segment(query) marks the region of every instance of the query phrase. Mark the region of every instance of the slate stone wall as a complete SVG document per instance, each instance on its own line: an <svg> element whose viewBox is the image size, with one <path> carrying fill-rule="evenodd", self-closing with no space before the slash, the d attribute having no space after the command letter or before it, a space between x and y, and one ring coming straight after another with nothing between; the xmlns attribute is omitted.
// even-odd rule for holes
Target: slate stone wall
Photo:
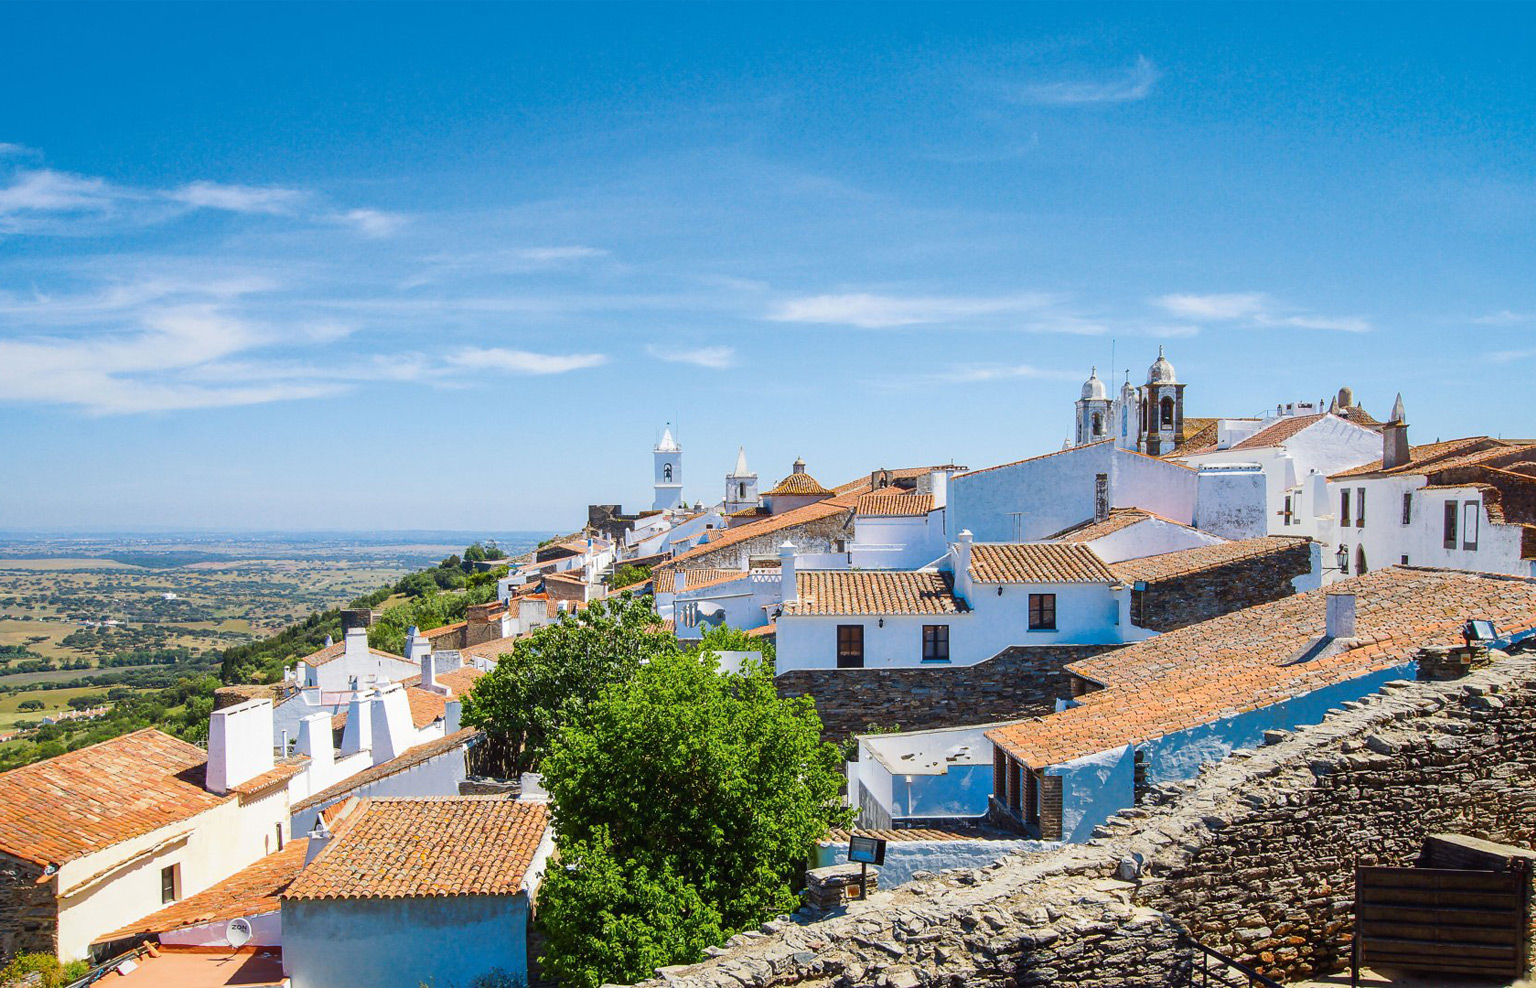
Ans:
<svg viewBox="0 0 1536 988"><path fill-rule="evenodd" d="M1257 605L1285 598L1296 593L1291 579L1310 573L1310 542L1299 541L1294 545L1278 552L1236 562L1199 573L1150 582L1141 595L1142 609L1138 626L1160 632L1166 632Z"/></svg>
<svg viewBox="0 0 1536 988"><path fill-rule="evenodd" d="M1071 696L1071 686L1063 666L1121 647L1113 645L1068 645L1060 646L1014 646L979 664L936 668L791 670L775 677L780 697L812 696L823 724L823 737L834 740L865 731L869 725L898 726L904 731L974 724L1034 716L1054 711L1055 699Z"/></svg>
<svg viewBox="0 0 1536 988"><path fill-rule="evenodd" d="M831 914L803 912L737 936L701 965L663 969L669 988L763 988L788 985L889 988L1072 986L1097 987L1178 985L1199 956L1182 932L1283 982L1341 968L1347 960L1352 921L1353 868L1358 864L1411 865L1429 832L1453 832L1519 846L1536 846L1536 662L1514 656L1456 682L1400 683L1294 734L1271 732L1267 745L1208 767L1196 781L1154 788L1146 801L1100 828L1094 842L1041 853L1014 853L989 866L928 875Z"/></svg>
<svg viewBox="0 0 1536 988"><path fill-rule="evenodd" d="M43 873L40 866L0 853L0 966L19 952L37 952L51 954L56 953L57 911L52 881L38 882Z"/></svg>

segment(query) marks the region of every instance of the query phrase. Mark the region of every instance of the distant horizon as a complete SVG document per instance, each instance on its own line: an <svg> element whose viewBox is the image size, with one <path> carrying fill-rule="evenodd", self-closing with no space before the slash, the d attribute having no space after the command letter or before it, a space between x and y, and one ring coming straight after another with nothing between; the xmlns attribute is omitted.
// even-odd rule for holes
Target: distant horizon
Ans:
<svg viewBox="0 0 1536 988"><path fill-rule="evenodd" d="M1054 451L1073 430L1073 403L1092 367L1110 387L1141 382L1161 346L1178 372L1190 417L1242 417L1349 388L1380 419L1402 392L1413 439L1536 434L1536 407L1518 400L1536 366L1536 71L1533 5L740 4L497 4L281 5L0 5L0 90L27 94L0 117L0 426L7 440L0 529L28 533L477 531L516 524L559 533L582 525L587 503L651 504L651 447L669 422L683 449L683 496L715 504L741 445L766 490L798 458L827 486L886 468L958 461L976 468Z"/></svg>

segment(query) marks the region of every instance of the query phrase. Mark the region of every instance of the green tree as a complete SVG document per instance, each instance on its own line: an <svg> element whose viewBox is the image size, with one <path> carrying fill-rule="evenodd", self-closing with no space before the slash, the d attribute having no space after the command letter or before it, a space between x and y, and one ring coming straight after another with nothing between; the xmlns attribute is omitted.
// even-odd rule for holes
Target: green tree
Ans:
<svg viewBox="0 0 1536 988"><path fill-rule="evenodd" d="M820 739L821 726L810 698L780 699L767 666L753 663L742 675L722 675L705 653L656 655L628 682L610 686L582 718L569 722L557 735L541 769L555 809L556 841L563 848L579 847L606 861L593 866L599 873L616 861L627 870L639 864L654 883L673 874L720 918L697 910L672 922L699 933L697 938L668 934L666 964L699 960L697 942L755 926L796 906L795 890L812 845L832 827L849 825L852 812L840 805L840 752ZM586 887L574 878L569 885L546 886L541 893L541 920L549 938L550 963L556 968L585 965L585 984L632 979L631 968L593 966L604 950L579 923ZM627 920L643 928L656 917L641 910Z"/></svg>
<svg viewBox="0 0 1536 988"><path fill-rule="evenodd" d="M538 922L546 931L545 952L541 959L545 972L571 988L593 988L604 983L633 983L652 977L656 967L675 963L678 958L700 958L705 948L726 939L718 911L702 900L698 892L664 862L656 869L642 859L619 859L605 829L599 828L592 840L561 847L559 867L550 870L540 890Z"/></svg>
<svg viewBox="0 0 1536 988"><path fill-rule="evenodd" d="M631 679L645 659L677 652L676 640L666 631L647 601L623 595L616 599L594 601L583 609L516 641L510 654L502 656L496 668L481 678L464 698L463 724L483 728L505 755L509 771L526 771L538 765L547 750L550 739L560 727L579 717L607 686Z"/></svg>
<svg viewBox="0 0 1536 988"><path fill-rule="evenodd" d="M17 706L18 710L23 711L35 711L44 709L45 705L44 701L37 699L27 699L19 702Z"/></svg>
<svg viewBox="0 0 1536 988"><path fill-rule="evenodd" d="M648 566L623 565L614 570L609 579L610 586L617 588L627 587L650 579L652 568Z"/></svg>
<svg viewBox="0 0 1536 988"><path fill-rule="evenodd" d="M773 642L769 639L749 636L746 631L723 625L707 627L699 642L691 649L696 652L713 651L755 651L761 653L763 661L771 672L776 660L776 652Z"/></svg>

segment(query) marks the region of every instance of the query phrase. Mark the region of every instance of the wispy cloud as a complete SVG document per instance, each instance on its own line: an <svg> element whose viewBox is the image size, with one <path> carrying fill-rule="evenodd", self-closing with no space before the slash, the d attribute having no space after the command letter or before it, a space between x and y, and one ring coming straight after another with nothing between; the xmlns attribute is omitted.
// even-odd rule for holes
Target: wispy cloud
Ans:
<svg viewBox="0 0 1536 988"><path fill-rule="evenodd" d="M736 365L734 348L725 346L718 346L687 348L679 348L655 344L646 346L647 352L654 358L669 362L690 364L711 369L728 369Z"/></svg>
<svg viewBox="0 0 1536 988"><path fill-rule="evenodd" d="M573 245L575 246L564 246L524 248L513 251L514 255L524 260L542 263L549 263L593 258L607 256L609 251L596 247Z"/></svg>
<svg viewBox="0 0 1536 988"><path fill-rule="evenodd" d="M775 321L843 325L872 329L962 321L983 317L1037 312L1051 304L1055 298L1042 294L985 297L975 296L947 296L901 297L863 293L808 296L784 301L769 311L768 318Z"/></svg>
<svg viewBox="0 0 1536 988"><path fill-rule="evenodd" d="M1177 317L1201 321L1238 323L1257 328L1291 328L1358 333L1369 332L1374 328L1368 319L1354 316L1327 316L1295 311L1262 293L1227 293L1223 294L1171 294L1153 298L1151 303Z"/></svg>
<svg viewBox="0 0 1536 988"><path fill-rule="evenodd" d="M354 209L345 212L334 214L334 221L349 226L368 237L381 238L392 236L405 226L410 219L402 214L370 209Z"/></svg>
<svg viewBox="0 0 1536 988"><path fill-rule="evenodd" d="M1043 105L1081 105L1130 102L1143 99L1150 95L1161 75L1151 61L1143 56L1139 56L1134 64L1116 77L1103 80L1080 80L1030 84L1017 91L1017 99L1022 102Z"/></svg>
<svg viewBox="0 0 1536 988"><path fill-rule="evenodd" d="M607 362L606 355L596 353L574 354L545 354L514 349L465 347L450 353L446 359L449 364L462 368L503 371L521 374L542 375L557 374L599 366Z"/></svg>
<svg viewBox="0 0 1536 988"><path fill-rule="evenodd" d="M0 142L0 157L13 156L37 156L39 152L30 147L16 143Z"/></svg>
<svg viewBox="0 0 1536 988"><path fill-rule="evenodd" d="M1536 322L1536 313L1519 313L1506 309L1470 319L1473 324L1487 326L1513 326Z"/></svg>
<svg viewBox="0 0 1536 988"><path fill-rule="evenodd" d="M166 198L195 207L251 214L292 215L310 198L308 193L288 188L222 184L209 181L198 181L164 193Z"/></svg>
<svg viewBox="0 0 1536 988"><path fill-rule="evenodd" d="M986 362L955 364L944 369L921 373L887 375L864 382L870 390L888 393L904 393L929 389L942 385L965 384L983 384L995 382L1026 380L1061 381L1080 381L1083 372L1048 369L1025 363Z"/></svg>
<svg viewBox="0 0 1536 988"><path fill-rule="evenodd" d="M46 169L20 171L14 175L10 185L0 189L0 217L22 213L58 213L101 212L110 208L116 194L103 179L69 174Z"/></svg>

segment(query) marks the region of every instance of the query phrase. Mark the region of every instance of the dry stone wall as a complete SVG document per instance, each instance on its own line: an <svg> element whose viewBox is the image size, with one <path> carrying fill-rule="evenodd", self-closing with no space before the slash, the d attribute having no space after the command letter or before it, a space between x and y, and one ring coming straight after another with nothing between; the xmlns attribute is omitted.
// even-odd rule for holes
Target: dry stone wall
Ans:
<svg viewBox="0 0 1536 988"><path fill-rule="evenodd" d="M53 881L38 882L43 873L40 866L0 853L0 967L9 958L20 952L54 953L56 948L57 914Z"/></svg>
<svg viewBox="0 0 1536 988"><path fill-rule="evenodd" d="M870 669L793 670L775 677L780 697L813 696L826 738L837 739L866 730L870 724L918 730L1029 717L1052 712L1056 698L1071 696L1069 678L1063 667L1121 646L1106 645L1014 646L985 661L967 666Z"/></svg>
<svg viewBox="0 0 1536 988"><path fill-rule="evenodd" d="M1522 846L1536 846L1536 662L1518 655L1456 682L1400 683L1294 734L1271 732L1264 747L1235 754L1189 783L1156 788L1146 803L1110 821L1091 842L1043 853L1011 855L984 869L951 871L881 893L828 918L797 916L736 937L704 964L661 970L664 981L680 988L766 988L770 985L901 988L982 984L1002 987L1178 985L1198 956L1181 931L1282 981L1340 967L1348 954L1355 864L1412 864L1427 833L1449 831Z"/></svg>

